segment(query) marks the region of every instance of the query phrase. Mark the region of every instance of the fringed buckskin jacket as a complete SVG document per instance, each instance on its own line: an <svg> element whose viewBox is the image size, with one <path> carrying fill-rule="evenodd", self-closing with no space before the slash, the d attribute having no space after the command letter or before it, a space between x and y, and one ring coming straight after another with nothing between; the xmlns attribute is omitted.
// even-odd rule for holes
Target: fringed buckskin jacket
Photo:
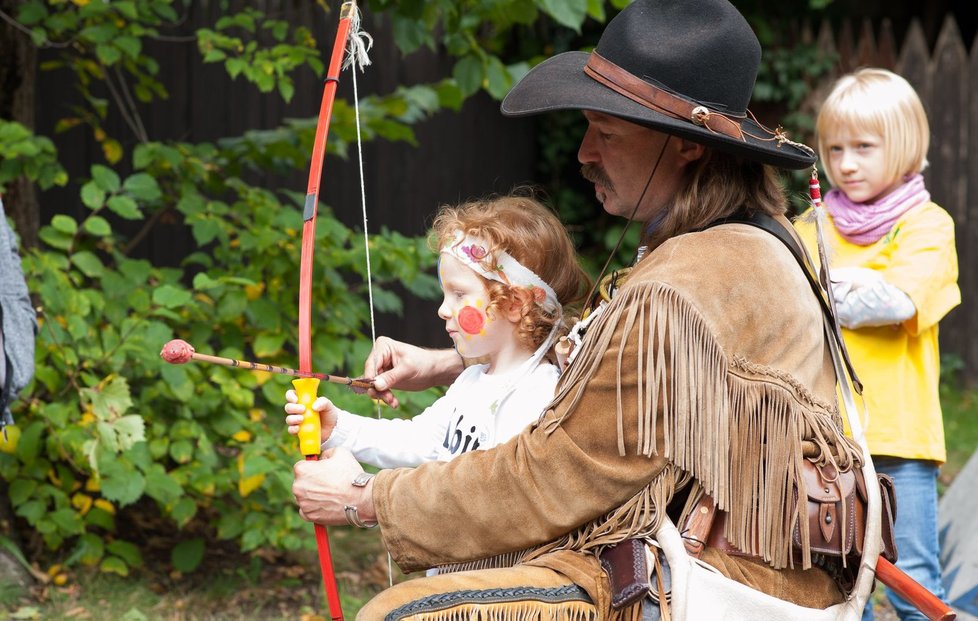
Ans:
<svg viewBox="0 0 978 621"><path fill-rule="evenodd" d="M822 607L842 600L832 580L814 581L791 560L790 532L797 518L793 489L805 490L799 474L803 439L815 443L828 458L846 469L859 462L857 445L844 436L836 404L835 378L817 300L794 258L776 237L744 224L729 224L671 238L634 267L608 307L590 327L580 352L561 378L553 401L538 422L496 449L469 453L451 462L382 472L374 480L373 497L386 546L404 571L508 556L562 572L589 593L599 610L608 610L610 594L596 554L610 543L655 533L675 492L688 485L700 486L728 513L726 539L764 561L715 554L703 556L731 578L795 603Z"/></svg>

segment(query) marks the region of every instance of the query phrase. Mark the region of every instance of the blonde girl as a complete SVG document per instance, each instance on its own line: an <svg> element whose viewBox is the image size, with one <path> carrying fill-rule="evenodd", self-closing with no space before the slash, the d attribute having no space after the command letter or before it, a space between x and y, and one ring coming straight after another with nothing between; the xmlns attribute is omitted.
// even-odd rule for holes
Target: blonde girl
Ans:
<svg viewBox="0 0 978 621"><path fill-rule="evenodd" d="M936 595L944 598L938 554L936 481L939 465L946 459L941 408L938 395L939 368L938 323L960 300L953 220L946 211L932 202L921 174L927 164L929 125L919 97L905 79L884 69L862 69L839 79L819 112L816 127L820 157L833 188L824 198L828 216L826 238L833 290L844 335L856 371L863 383L868 421L866 436L877 471L893 476L897 497L896 539L899 552L898 566ZM814 223L803 215L795 225L812 254L816 256ZM912 605L890 592L889 597L901 619L925 619ZM864 619L873 619L872 606L865 607Z"/></svg>

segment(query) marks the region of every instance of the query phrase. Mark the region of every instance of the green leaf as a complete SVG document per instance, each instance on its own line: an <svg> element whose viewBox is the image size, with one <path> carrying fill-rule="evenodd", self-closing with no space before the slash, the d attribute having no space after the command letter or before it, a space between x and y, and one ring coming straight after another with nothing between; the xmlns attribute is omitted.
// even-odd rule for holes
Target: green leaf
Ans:
<svg viewBox="0 0 978 621"><path fill-rule="evenodd" d="M124 218L131 220L138 220L142 219L143 215L138 205L130 196L121 195L110 197L106 205L109 210Z"/></svg>
<svg viewBox="0 0 978 621"><path fill-rule="evenodd" d="M102 467L101 490L104 497L123 506L133 503L143 494L145 487L145 478L129 464L122 466L119 461L106 464Z"/></svg>
<svg viewBox="0 0 978 621"><path fill-rule="evenodd" d="M105 547L101 538L91 533L85 533L80 536L72 553L65 562L68 566L79 562L85 565L93 565L99 562L104 555Z"/></svg>
<svg viewBox="0 0 978 621"><path fill-rule="evenodd" d="M108 44L96 44L96 55L103 64L111 66L121 59L121 52L116 48Z"/></svg>
<svg viewBox="0 0 978 621"><path fill-rule="evenodd" d="M100 571L104 573L114 573L123 577L128 576L129 572L129 568L123 560L117 557L109 556L102 560L100 564Z"/></svg>
<svg viewBox="0 0 978 621"><path fill-rule="evenodd" d="M59 214L52 217L51 225L55 230L68 235L74 235L77 231L77 222L69 216Z"/></svg>
<svg viewBox="0 0 978 621"><path fill-rule="evenodd" d="M30 26L41 22L48 14L47 10L43 3L36 0L32 0L22 4L19 8L17 15L17 21L26 26Z"/></svg>
<svg viewBox="0 0 978 621"><path fill-rule="evenodd" d="M152 201L160 197L161 192L155 179L147 173L136 173L125 180L123 187L128 193L138 200Z"/></svg>
<svg viewBox="0 0 978 621"><path fill-rule="evenodd" d="M407 18L395 18L393 25L393 34L395 42L400 49L403 55L407 55L415 51L425 44L432 45L433 41L432 34L424 22L420 20Z"/></svg>
<svg viewBox="0 0 978 621"><path fill-rule="evenodd" d="M290 102L294 94L295 89L292 83L281 78L278 83L279 92L282 98L286 102Z"/></svg>
<svg viewBox="0 0 978 621"><path fill-rule="evenodd" d="M91 252L87 251L81 251L71 255L71 261L85 275L90 278L99 278L104 272L104 266L97 256Z"/></svg>
<svg viewBox="0 0 978 621"><path fill-rule="evenodd" d="M154 464L146 474L146 494L164 504L170 504L177 500L183 493L183 488L174 478L165 471L162 465L158 464Z"/></svg>
<svg viewBox="0 0 978 621"><path fill-rule="evenodd" d="M189 573L195 570L200 564L203 558L205 547L204 539L199 538L189 540L180 542L174 548L171 553L171 562L175 569L184 573Z"/></svg>
<svg viewBox="0 0 978 621"><path fill-rule="evenodd" d="M80 194L82 202L88 207L94 210L102 207L105 200L105 191L94 181L90 181L82 186Z"/></svg>
<svg viewBox="0 0 978 621"><path fill-rule="evenodd" d="M588 0L535 0L537 5L542 9L549 14L559 23L578 32L585 18L588 7Z"/></svg>
<svg viewBox="0 0 978 621"><path fill-rule="evenodd" d="M110 235L112 231L111 227L108 221L102 217L93 215L86 219L83 224L85 231L97 237L104 237Z"/></svg>
<svg viewBox="0 0 978 621"><path fill-rule="evenodd" d="M171 510L170 514L179 527L183 527L197 514L197 505L190 497L183 497L176 502Z"/></svg>
<svg viewBox="0 0 978 621"><path fill-rule="evenodd" d="M187 440L178 440L171 443L169 450L170 455L177 463L184 464L190 461L193 456L193 444Z"/></svg>
<svg viewBox="0 0 978 621"><path fill-rule="evenodd" d="M139 17L138 12L135 2L128 0L114 0L111 5L118 13L131 20L135 20Z"/></svg>
<svg viewBox="0 0 978 621"><path fill-rule="evenodd" d="M497 57L491 57L487 65L487 70L488 90L491 95L498 100L502 100L512 87L513 83L512 79L507 69Z"/></svg>
<svg viewBox="0 0 978 621"><path fill-rule="evenodd" d="M41 444L40 439L44 429L44 424L40 421L35 421L26 428L22 432L15 451L16 456L25 464L33 464L39 455Z"/></svg>
<svg viewBox="0 0 978 621"><path fill-rule="evenodd" d="M468 55L457 62L453 70L453 76L459 87L464 97L471 95L481 88L483 77L483 65L480 59L474 55Z"/></svg>
<svg viewBox="0 0 978 621"><path fill-rule="evenodd" d="M96 387L83 389L79 391L83 402L89 405L96 416L102 420L112 420L124 414L132 405L132 400L127 378L120 376L112 376L108 381Z"/></svg>
<svg viewBox="0 0 978 621"><path fill-rule="evenodd" d="M255 354L258 359L268 359L280 353L286 337L286 334L261 334L256 338L252 348Z"/></svg>
<svg viewBox="0 0 978 621"><path fill-rule="evenodd" d="M131 567L140 567L144 564L139 548L133 544L122 540L115 540L107 545L107 550L124 560L127 565Z"/></svg>
<svg viewBox="0 0 978 621"><path fill-rule="evenodd" d="M230 77L234 79L243 71L247 69L248 65L247 61L241 58L229 58L225 63L225 67Z"/></svg>
<svg viewBox="0 0 978 621"><path fill-rule="evenodd" d="M102 165L93 165L91 171L92 175L92 179L98 187L107 193L113 193L119 190L120 186L120 179L118 175L114 170Z"/></svg>
<svg viewBox="0 0 978 621"><path fill-rule="evenodd" d="M71 535L81 534L84 530L84 526L80 517L73 508L66 508L52 512L47 515L47 519L53 522L64 534Z"/></svg>
<svg viewBox="0 0 978 621"><path fill-rule="evenodd" d="M16 508L15 513L19 516L24 518L32 525L37 525L41 519L47 512L47 508L46 503L36 500L30 500L21 505Z"/></svg>
<svg viewBox="0 0 978 621"><path fill-rule="evenodd" d="M141 41L137 38L130 36L120 36L113 40L114 45L121 50L128 56L134 59L138 57L141 50Z"/></svg>
<svg viewBox="0 0 978 621"><path fill-rule="evenodd" d="M26 479L17 479L9 486L9 499L15 507L25 502L31 495L37 487L37 481Z"/></svg>
<svg viewBox="0 0 978 621"><path fill-rule="evenodd" d="M194 290L205 290L220 286L221 282L214 279L204 272L201 272L194 276L193 283Z"/></svg>
<svg viewBox="0 0 978 621"><path fill-rule="evenodd" d="M145 440L145 424L141 416L137 415L127 415L115 420L112 425L117 435L120 448L120 450L125 451L131 448L134 444Z"/></svg>
<svg viewBox="0 0 978 621"><path fill-rule="evenodd" d="M152 297L155 304L168 308L178 308L184 306L189 303L192 297L190 291L167 284L154 289Z"/></svg>

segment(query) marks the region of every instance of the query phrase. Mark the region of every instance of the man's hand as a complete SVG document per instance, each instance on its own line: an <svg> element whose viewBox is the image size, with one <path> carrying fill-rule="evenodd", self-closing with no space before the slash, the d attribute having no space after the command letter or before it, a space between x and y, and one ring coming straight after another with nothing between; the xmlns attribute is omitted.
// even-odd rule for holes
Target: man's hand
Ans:
<svg viewBox="0 0 978 621"><path fill-rule="evenodd" d="M352 486L353 479L364 470L348 450L341 448L327 450L319 461L300 461L294 465L295 480L291 488L299 508L299 515L305 520L328 526L348 524L345 512L345 506L356 506L360 519L367 523L377 521L372 498L372 480L363 487Z"/></svg>
<svg viewBox="0 0 978 621"><path fill-rule="evenodd" d="M405 390L422 390L435 386L448 385L460 374L464 367L461 357L453 350L428 350L385 337L379 337L365 362L364 376L374 380L374 388L368 391L371 397L381 399L395 409L399 404L397 399L390 391L395 388Z"/></svg>
<svg viewBox="0 0 978 621"><path fill-rule="evenodd" d="M337 423L337 409L328 398L320 396L313 402L312 409L319 413L321 425L321 443L326 442L330 436ZM298 403L298 397L295 391L290 389L285 395L287 402L283 409L287 414L285 421L288 427L288 432L293 435L298 435L299 429L303 421L306 406Z"/></svg>

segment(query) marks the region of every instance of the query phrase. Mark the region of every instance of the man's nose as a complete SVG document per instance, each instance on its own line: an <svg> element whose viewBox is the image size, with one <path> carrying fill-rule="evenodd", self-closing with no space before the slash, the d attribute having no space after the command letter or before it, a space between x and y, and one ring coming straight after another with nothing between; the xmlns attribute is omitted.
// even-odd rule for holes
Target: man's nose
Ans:
<svg viewBox="0 0 978 621"><path fill-rule="evenodd" d="M597 154L594 145L594 130L590 127L588 127L581 141L577 155L578 161L582 164L593 163L598 161Z"/></svg>

